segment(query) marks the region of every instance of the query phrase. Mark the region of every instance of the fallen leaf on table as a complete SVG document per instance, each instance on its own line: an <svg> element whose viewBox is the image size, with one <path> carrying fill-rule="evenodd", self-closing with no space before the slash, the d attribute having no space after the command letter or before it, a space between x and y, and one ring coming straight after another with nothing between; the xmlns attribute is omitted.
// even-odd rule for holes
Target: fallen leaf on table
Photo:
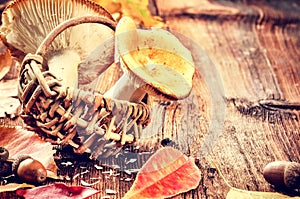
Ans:
<svg viewBox="0 0 300 199"><path fill-rule="evenodd" d="M18 95L18 85L19 83L18 79L14 79L10 80L1 80L0 83L0 96L3 97L17 97Z"/></svg>
<svg viewBox="0 0 300 199"><path fill-rule="evenodd" d="M300 197L294 197L282 194L275 192L267 192L253 191L249 191L236 188L231 186L222 173L219 168L217 164L212 160L210 161L213 163L222 179L226 182L225 183L230 189L226 196L226 199L300 199Z"/></svg>
<svg viewBox="0 0 300 199"><path fill-rule="evenodd" d="M0 117L6 117L6 114L12 114L17 112L17 108L19 107L20 103L18 99L16 98L18 94L17 86L18 84L18 79L14 79L12 80L1 80L0 83Z"/></svg>
<svg viewBox="0 0 300 199"><path fill-rule="evenodd" d="M10 155L9 158L15 159L20 155L26 154L39 161L44 165L46 169L56 173L57 167L54 161L53 156L55 152L51 144L44 141L36 134L34 132L23 129L0 127L0 135L1 139L0 142L0 146L4 147L8 150Z"/></svg>
<svg viewBox="0 0 300 199"><path fill-rule="evenodd" d="M164 25L160 17L156 16L152 16L152 15L148 8L149 0L138 0L140 1L134 0L136 1L128 0L113 0L115 1L107 0L93 0L97 3L98 3L106 9L111 13L113 14L117 12L119 12L124 16L129 16L135 20L138 23L144 26L149 27L163 27Z"/></svg>
<svg viewBox="0 0 300 199"><path fill-rule="evenodd" d="M149 159L143 166L137 175L135 180L131 188L125 195L123 199L136 198L162 198L174 196L181 193L186 192L197 187L200 181L201 177L201 173L199 169L195 164L193 159L186 156L181 152L171 147L165 147L160 149L152 156Z"/></svg>
<svg viewBox="0 0 300 199"><path fill-rule="evenodd" d="M293 197L285 195L279 193L271 192L263 192L253 191L249 191L233 188L231 188L229 192L227 194L226 199L300 199L300 197Z"/></svg>
<svg viewBox="0 0 300 199"><path fill-rule="evenodd" d="M35 186L33 185L27 184L25 183L21 184L15 183L11 183L9 184L0 186L0 193L3 192L7 192L14 191L21 188L32 188Z"/></svg>
<svg viewBox="0 0 300 199"><path fill-rule="evenodd" d="M100 191L97 190L92 188L80 186L68 186L63 183L55 183L50 185L40 186L32 189L22 190L24 189L19 189L16 191L17 195L24 197L26 199L37 199L35 198L42 199L47 199L51 198L56 199L56 198L61 199L82 199L87 198L100 192Z"/></svg>
<svg viewBox="0 0 300 199"><path fill-rule="evenodd" d="M1 40L0 41L0 80L8 73L11 66L13 62L9 49L3 44Z"/></svg>
<svg viewBox="0 0 300 199"><path fill-rule="evenodd" d="M0 117L6 117L7 114L11 115L13 114L17 114L20 103L18 99L10 97L1 97L0 95Z"/></svg>

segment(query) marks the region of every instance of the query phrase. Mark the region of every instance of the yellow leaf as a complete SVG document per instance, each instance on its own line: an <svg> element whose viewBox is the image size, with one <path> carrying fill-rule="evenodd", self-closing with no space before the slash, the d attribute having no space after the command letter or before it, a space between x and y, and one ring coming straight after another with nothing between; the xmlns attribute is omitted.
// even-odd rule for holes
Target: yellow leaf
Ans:
<svg viewBox="0 0 300 199"><path fill-rule="evenodd" d="M217 170L222 179L224 180L226 184L230 189L226 196L226 199L300 199L300 197L294 197L282 194L275 192L264 192L254 191L250 191L239 189L236 188L231 186L223 175L218 166L212 159L211 161Z"/></svg>
<svg viewBox="0 0 300 199"><path fill-rule="evenodd" d="M0 193L3 192L7 192L14 191L21 188L32 188L36 186L24 183L22 184L14 183L10 183L5 185L0 186Z"/></svg>
<svg viewBox="0 0 300 199"><path fill-rule="evenodd" d="M118 12L123 16L128 16L132 18L139 24L146 27L163 27L164 25L161 18L157 16L152 16L148 8L149 1L147 0L112 0L114 1L108 0L94 0L94 1L102 6L109 11L112 15L117 12Z"/></svg>
<svg viewBox="0 0 300 199"><path fill-rule="evenodd" d="M300 199L300 197L293 197L289 196L274 192L263 192L253 191L249 191L233 188L231 187L230 191L227 194L226 199Z"/></svg>

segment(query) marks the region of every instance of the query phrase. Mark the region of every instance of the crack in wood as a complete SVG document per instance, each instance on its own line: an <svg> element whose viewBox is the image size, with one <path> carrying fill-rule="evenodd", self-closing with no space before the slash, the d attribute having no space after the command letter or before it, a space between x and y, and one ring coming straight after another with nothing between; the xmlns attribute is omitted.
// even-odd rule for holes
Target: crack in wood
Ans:
<svg viewBox="0 0 300 199"><path fill-rule="evenodd" d="M263 107L267 109L273 110L277 110L281 109L286 110L300 110L300 102L292 102L276 100L259 100L258 103Z"/></svg>
<svg viewBox="0 0 300 199"><path fill-rule="evenodd" d="M179 13L164 15L159 16L168 22L167 18L174 18L181 19L179 18L195 19L199 19L207 21L217 21L221 23L227 21L242 21L247 22L251 24L261 25L263 20L262 21L262 17L257 14L253 14L249 15L249 13L241 13L233 15L231 14L210 13L200 13L194 14L190 13L186 13L183 11ZM300 22L300 18L292 18L294 17L288 18L279 18L276 16L268 16L267 21L268 19L268 23L273 24L273 26L285 26L289 24L299 24Z"/></svg>
<svg viewBox="0 0 300 199"><path fill-rule="evenodd" d="M241 114L259 119L263 121L267 120L270 123L281 123L279 122L283 119L279 119L285 117L285 119L299 121L299 117L300 103L296 102L290 102L282 100L273 100L275 99L266 100L250 101L246 99L232 98L227 100L228 103L232 103Z"/></svg>

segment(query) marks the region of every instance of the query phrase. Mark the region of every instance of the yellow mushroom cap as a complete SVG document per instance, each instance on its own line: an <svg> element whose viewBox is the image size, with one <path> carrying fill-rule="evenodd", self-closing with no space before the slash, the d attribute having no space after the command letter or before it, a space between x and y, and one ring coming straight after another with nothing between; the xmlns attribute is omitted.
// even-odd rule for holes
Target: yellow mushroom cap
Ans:
<svg viewBox="0 0 300 199"><path fill-rule="evenodd" d="M150 30L137 29L133 20L128 17L123 17L116 26L116 47L124 67L124 71L135 77L139 83L143 82L148 92L152 94L157 95L163 98L174 100L182 99L188 96L192 88L192 80L195 69L191 53L175 36L166 30L153 28Z"/></svg>

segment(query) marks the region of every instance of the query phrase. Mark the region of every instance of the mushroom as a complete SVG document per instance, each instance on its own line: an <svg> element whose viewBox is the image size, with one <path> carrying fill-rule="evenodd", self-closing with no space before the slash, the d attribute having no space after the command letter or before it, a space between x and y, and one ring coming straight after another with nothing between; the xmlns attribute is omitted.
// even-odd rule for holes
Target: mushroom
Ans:
<svg viewBox="0 0 300 199"><path fill-rule="evenodd" d="M64 0L66 1L56 0L51 1L45 0L16 0L7 6L2 15L2 24L0 30L2 40L3 40L20 62L26 54L30 53L34 54L37 50L41 43L49 34L53 29L63 22L75 17L88 16L92 17L95 16L101 17L110 23L111 27L106 24L82 24L69 28L57 36L57 33L49 44L49 49L43 56L47 63L50 72L63 81L61 83L67 87L76 87L78 80L78 73L80 75L79 80L83 78L85 83L89 83L91 80L85 78L89 73L88 67L92 68L93 72L97 67L99 74L113 62L113 48L105 48L105 50L111 49L112 53L105 53L106 57L103 57L102 65L83 65L79 73L78 72L78 67L82 61L86 59L90 53L94 51L100 43L107 40L112 41L114 25L114 21L110 14L103 8L99 5L88 0ZM96 62L89 62L94 64Z"/></svg>
<svg viewBox="0 0 300 199"><path fill-rule="evenodd" d="M115 48L117 57L120 56L120 64L124 72L122 76L113 87L106 92L104 96L114 98L112 99L127 100L133 102L140 103L147 95L145 94L151 94L165 100L177 100L182 99L188 96L192 87L192 78L195 70L193 60L190 52L174 35L167 31L162 29L155 29L155 28L148 30L137 29L133 20L128 17L123 17L116 26L116 41Z"/></svg>

